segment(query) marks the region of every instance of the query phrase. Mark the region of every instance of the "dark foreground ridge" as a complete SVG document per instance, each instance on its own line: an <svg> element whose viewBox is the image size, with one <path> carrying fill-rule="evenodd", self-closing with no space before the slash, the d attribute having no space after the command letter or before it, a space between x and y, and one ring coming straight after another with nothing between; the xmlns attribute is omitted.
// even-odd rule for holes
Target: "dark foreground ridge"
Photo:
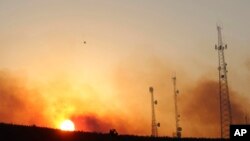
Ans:
<svg viewBox="0 0 250 141"><path fill-rule="evenodd" d="M45 127L30 126L16 125L10 124L0 123L0 140L3 141L164 141L179 140L181 139L177 139L168 137L159 137L155 138L147 136L122 135L109 134L84 132L76 131L72 132L62 131L58 129L44 128ZM205 141L218 140L220 139L215 139L195 138L184 138L181 140L193 141L200 140Z"/></svg>

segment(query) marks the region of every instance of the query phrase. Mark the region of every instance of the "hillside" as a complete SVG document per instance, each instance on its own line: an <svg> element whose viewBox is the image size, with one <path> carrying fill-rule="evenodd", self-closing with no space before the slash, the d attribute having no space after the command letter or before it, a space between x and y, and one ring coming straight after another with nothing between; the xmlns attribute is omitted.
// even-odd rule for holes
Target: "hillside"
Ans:
<svg viewBox="0 0 250 141"><path fill-rule="evenodd" d="M30 126L16 125L10 124L0 123L0 140L9 141L154 141L179 140L174 138L166 137L160 137L156 138L143 136L125 135L118 135L118 136L110 134L98 133L81 132L77 131L73 132L62 131L57 129L46 128L42 127ZM214 140L219 140L217 139L193 138L183 138L183 140Z"/></svg>

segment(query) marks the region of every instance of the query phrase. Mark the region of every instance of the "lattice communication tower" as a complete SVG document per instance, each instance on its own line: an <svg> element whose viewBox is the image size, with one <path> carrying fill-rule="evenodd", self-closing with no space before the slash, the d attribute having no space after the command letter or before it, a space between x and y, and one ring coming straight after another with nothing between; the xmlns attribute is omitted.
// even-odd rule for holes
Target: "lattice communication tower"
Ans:
<svg viewBox="0 0 250 141"><path fill-rule="evenodd" d="M219 73L219 88L220 106L220 114L221 132L221 138L229 138L230 127L231 121L232 123L231 110L229 94L229 91L227 77L227 63L225 62L224 51L226 48L227 50L227 45L225 44L223 44L222 40L221 27L219 26L217 26L218 36L218 45L215 45L215 49L218 50L219 65L218 69Z"/></svg>

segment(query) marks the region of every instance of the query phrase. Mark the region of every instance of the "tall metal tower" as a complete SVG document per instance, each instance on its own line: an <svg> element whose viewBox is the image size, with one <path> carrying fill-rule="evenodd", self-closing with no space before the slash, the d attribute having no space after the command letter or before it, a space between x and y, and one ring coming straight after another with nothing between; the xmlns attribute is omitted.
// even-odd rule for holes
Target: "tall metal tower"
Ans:
<svg viewBox="0 0 250 141"><path fill-rule="evenodd" d="M154 95L153 94L154 90L153 87L149 87L149 90L151 94L151 98L152 112L152 132L151 136L156 137L158 136L158 132L157 128L160 127L160 123L156 123L155 111L154 106L155 105L157 104L157 100L154 100Z"/></svg>
<svg viewBox="0 0 250 141"><path fill-rule="evenodd" d="M227 78L227 71L226 66L227 68L227 64L225 61L224 53L224 49L227 49L227 45L226 44L224 45L222 41L221 27L219 26L217 26L218 36L218 45L215 45L215 49L218 50L219 66L218 68L219 72L219 87L220 105L220 113L221 131L221 138L229 138L229 131L230 131L229 127L232 121L231 113L231 109L230 102L228 85Z"/></svg>
<svg viewBox="0 0 250 141"><path fill-rule="evenodd" d="M179 123L180 119L180 115L178 111L177 94L178 95L179 94L179 90L176 89L176 76L172 77L173 81L174 91L174 97L175 109L175 113L176 127L176 136L177 138L181 138L181 134L182 128L181 128Z"/></svg>

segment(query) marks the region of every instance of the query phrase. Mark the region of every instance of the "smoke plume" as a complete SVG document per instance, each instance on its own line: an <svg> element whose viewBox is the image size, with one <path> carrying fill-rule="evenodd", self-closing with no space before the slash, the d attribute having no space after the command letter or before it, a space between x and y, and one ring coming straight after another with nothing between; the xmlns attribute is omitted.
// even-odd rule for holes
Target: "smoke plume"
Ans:
<svg viewBox="0 0 250 141"><path fill-rule="evenodd" d="M3 69L1 72L0 70L0 121L3 122L7 122L23 124L33 124L44 125L48 124L48 120L45 116L43 112L44 112L45 105L43 100L39 92L36 91L31 89L28 89L23 78Z"/></svg>
<svg viewBox="0 0 250 141"><path fill-rule="evenodd" d="M101 116L101 117L95 114L83 114L81 115L76 115L71 117L71 119L75 124L76 129L83 130L81 131L96 132L103 132L103 133L107 132L111 129L115 128L118 132L125 133L129 133L127 129L126 128L126 120L123 120L123 119L113 115L114 116L108 115L110 116Z"/></svg>
<svg viewBox="0 0 250 141"><path fill-rule="evenodd" d="M175 130L175 118L173 88L173 84L171 78L174 71L173 68L181 68L180 66L174 65L167 61L147 55L138 57L132 55L130 59L122 61L112 70L112 74L104 82L100 80L99 84L109 83L109 87L107 91L101 91L104 89L100 85L94 86L87 83L77 88L72 86L74 83L62 76L54 81L48 81L46 86L28 85L26 79L9 71L4 70L0 71L0 121L3 122L33 125L32 124L57 128L60 121L64 119L70 119L75 123L76 129L82 131L107 132L113 128L117 130L119 134L129 134L150 135L151 127L151 102L149 90L149 86L154 86L154 96L158 103L156 106L156 120L162 124L159 130L159 135L164 136L171 136ZM177 86L180 91L178 97L179 109L181 117L180 125L183 129L183 136L194 137L220 137L220 116L219 105L218 82L212 79L205 77L197 81L187 74L184 69L179 69L177 76ZM230 87L230 95L232 111L233 123L238 124L245 124L244 118L246 114L250 112L246 107L250 107L249 97L244 97Z"/></svg>
<svg viewBox="0 0 250 141"><path fill-rule="evenodd" d="M181 123L183 126L183 130L184 135L188 136L193 135L191 136L207 137L205 136L216 137L220 137L220 125L219 94L218 83L215 81L207 79L198 81L192 88L186 88L186 93L180 96L180 102L181 108L180 106L182 117ZM243 107L249 107L249 99L240 96L237 92L230 90L229 94L231 103L232 119L233 124L244 124L244 120L245 112Z"/></svg>

